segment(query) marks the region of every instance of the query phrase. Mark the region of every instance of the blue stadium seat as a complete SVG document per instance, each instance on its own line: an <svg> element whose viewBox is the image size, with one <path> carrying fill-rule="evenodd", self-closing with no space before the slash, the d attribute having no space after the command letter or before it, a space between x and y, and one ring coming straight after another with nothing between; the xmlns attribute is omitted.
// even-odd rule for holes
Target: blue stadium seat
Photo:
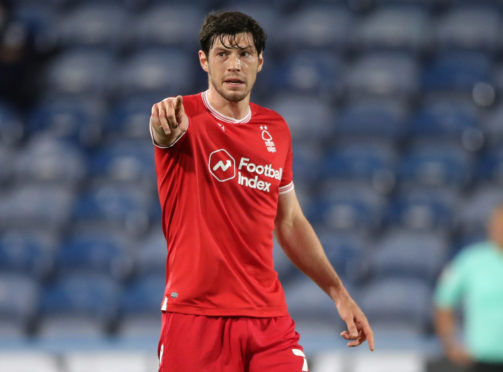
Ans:
<svg viewBox="0 0 503 372"><path fill-rule="evenodd" d="M195 81L194 71L196 71L195 61L196 57L192 58L178 49L143 49L131 55L118 65L115 76L114 87L116 95L126 98L134 95L151 94L160 95L158 100L167 96L187 93L192 92L192 87Z"/></svg>
<svg viewBox="0 0 503 372"><path fill-rule="evenodd" d="M503 185L503 147L496 148L496 147L483 153L476 169L477 173L477 180L481 183L487 183L495 185Z"/></svg>
<svg viewBox="0 0 503 372"><path fill-rule="evenodd" d="M304 3L305 5L296 10L294 13L285 18L280 28L276 30L278 33L277 38L285 50L295 51L300 48L313 49L343 52L348 46L351 33L351 28L353 20L350 12L343 7L335 5L311 4Z"/></svg>
<svg viewBox="0 0 503 372"><path fill-rule="evenodd" d="M291 281L285 285L285 295L288 306L289 312L297 324L296 329L306 326L313 328L320 324L324 324L325 330L335 336L344 328L341 320L337 317L335 305L328 295L324 292L315 284L306 277L299 277L298 279Z"/></svg>
<svg viewBox="0 0 503 372"><path fill-rule="evenodd" d="M282 115L289 125L291 132L293 141L300 141L302 142L314 140L319 141L324 138L333 134L333 128L334 112L330 105L326 104L314 97L287 93L278 96L272 100L270 107Z"/></svg>
<svg viewBox="0 0 503 372"><path fill-rule="evenodd" d="M90 170L95 180L115 181L148 186L152 187L155 183L155 173L154 148L151 141L147 137L147 141L142 142L126 140L107 143L93 153L90 160ZM143 126L146 131L146 136L150 136L148 133L148 123Z"/></svg>
<svg viewBox="0 0 503 372"><path fill-rule="evenodd" d="M0 204L0 224L5 228L10 228L32 226L48 229L48 231L57 231L65 226L69 219L74 198L73 192L63 186L54 186L34 184L28 184L19 186L14 189L10 189L1 197Z"/></svg>
<svg viewBox="0 0 503 372"><path fill-rule="evenodd" d="M432 291L430 286L424 282L416 279L391 279L375 280L362 288L357 297L358 302L372 325L377 328L386 326L387 329L400 328L407 328L416 333L420 334L425 332L431 323L432 315Z"/></svg>
<svg viewBox="0 0 503 372"><path fill-rule="evenodd" d="M77 273L84 273L109 275L117 279L126 279L131 273L133 265L130 244L123 234L114 233L107 230L90 231L82 231L70 234L65 237L59 247L59 251L56 259L57 271L64 274Z"/></svg>
<svg viewBox="0 0 503 372"><path fill-rule="evenodd" d="M0 187L12 179L12 175L15 168L14 169L15 152L11 149L7 147L0 146Z"/></svg>
<svg viewBox="0 0 503 372"><path fill-rule="evenodd" d="M369 252L368 267L372 278L393 278L398 279L415 278L424 281L433 285L446 259L448 251L448 243L446 238L442 234L434 233L400 230L392 230L385 234L375 245Z"/></svg>
<svg viewBox="0 0 503 372"><path fill-rule="evenodd" d="M473 168L473 162L469 153L458 146L446 144L441 142L434 145L433 144L417 145L408 150L404 155L397 171L399 182L403 185L446 186L455 189L461 189L468 186L472 178Z"/></svg>
<svg viewBox="0 0 503 372"><path fill-rule="evenodd" d="M109 112L105 120L103 129L105 137L112 140L119 138L141 140L149 139L150 137L148 129L148 125L150 118L152 106L156 102L155 97L148 96L135 96L128 99L122 100L110 108Z"/></svg>
<svg viewBox="0 0 503 372"><path fill-rule="evenodd" d="M479 234L482 232L486 233L487 227L487 221L494 207L503 203L503 194L501 191L501 186L487 184L489 185L482 185L476 188L462 200L456 214L456 224L457 228L462 234L467 235Z"/></svg>
<svg viewBox="0 0 503 372"><path fill-rule="evenodd" d="M51 26L55 24L57 17L57 9L56 4L48 4L50 1L42 3L35 1L22 1L18 0L13 3L13 19L15 23L22 25L22 27L17 29L29 33L28 37L33 39L35 49L44 53L53 49L57 42L57 34Z"/></svg>
<svg viewBox="0 0 503 372"><path fill-rule="evenodd" d="M85 155L80 148L69 143L50 137L33 136L30 142L25 146L22 152L16 160L15 176L18 183L28 182L37 183L45 183L61 185L65 185L69 187L74 187L84 180L86 173L87 167Z"/></svg>
<svg viewBox="0 0 503 372"><path fill-rule="evenodd" d="M341 74L342 65L340 60L333 54L321 52L316 52L299 50L293 55L289 55L284 58L282 62L277 65L274 73L272 76L275 89L298 93L315 94L313 95L337 97L341 94L343 88Z"/></svg>
<svg viewBox="0 0 503 372"><path fill-rule="evenodd" d="M396 155L393 147L390 146L364 142L357 142L355 143L342 144L327 154L324 158L322 167L322 173L325 178L332 178L342 180L360 180L369 182L377 191L388 192L393 188L395 181L394 168L396 160Z"/></svg>
<svg viewBox="0 0 503 372"><path fill-rule="evenodd" d="M41 316L37 336L43 339L90 338L104 338L110 326L110 322L114 319L117 314L118 301L121 293L120 289L116 282L107 277L75 274L61 277L56 281L46 287L41 295L39 310Z"/></svg>
<svg viewBox="0 0 503 372"><path fill-rule="evenodd" d="M500 105L493 109L495 110L489 112L487 116L481 122L481 126L483 130L486 135L485 137L489 146L494 147L501 147L503 144L503 127L501 124L503 121L503 105Z"/></svg>
<svg viewBox="0 0 503 372"><path fill-rule="evenodd" d="M328 181L321 185L320 196L316 204L316 210L314 223L322 222L327 229L332 229L335 231L358 232L364 234L373 232L379 225L382 221L382 215L384 204L384 198L368 184L363 183Z"/></svg>
<svg viewBox="0 0 503 372"><path fill-rule="evenodd" d="M267 36L267 50L274 50L278 45L277 37L284 13L276 8L274 6L277 0L270 1L272 0L255 1L252 3L246 0L237 0L231 2L228 6L229 9L242 12L254 18L261 26L264 30ZM272 49L268 49L270 45ZM286 0L279 0L280 2Z"/></svg>
<svg viewBox="0 0 503 372"><path fill-rule="evenodd" d="M356 234L342 234L330 231L324 231L322 230L318 232L318 236L328 258L345 283L351 283L356 284L362 277L364 268L362 264L369 242L364 238Z"/></svg>
<svg viewBox="0 0 503 372"><path fill-rule="evenodd" d="M153 315L159 318L159 313L162 302L165 284L165 277L164 273L156 273L141 277L140 277L134 281L124 290L120 303L120 311L123 316L130 317L141 315Z"/></svg>
<svg viewBox="0 0 503 372"><path fill-rule="evenodd" d="M406 53L386 52L376 52L366 54L361 57L350 67L346 77L346 83L348 91L351 97L388 97L399 98L403 100L411 99L418 93L419 85L419 70L418 61L411 55Z"/></svg>
<svg viewBox="0 0 503 372"><path fill-rule="evenodd" d="M191 52L195 59L199 41L194 30L199 30L204 17L200 7L192 6L189 4L182 4L175 2L171 2L168 4L154 4L147 8L145 12L139 13L136 19L136 23L132 25L131 32L132 44L138 48L149 47L172 47L186 50Z"/></svg>
<svg viewBox="0 0 503 372"><path fill-rule="evenodd" d="M431 189L420 186L408 190L403 190L389 202L387 210L387 219L388 225L412 230L427 231L448 231L454 226L454 212L459 202L459 195L451 190L445 189Z"/></svg>
<svg viewBox="0 0 503 372"><path fill-rule="evenodd" d="M482 51L486 53L496 53L500 48L500 30L502 22L501 14L492 7L481 6L479 1L475 3L471 2L471 6L460 6L454 7L444 16L440 18L436 31L436 40L437 48L443 50L471 50Z"/></svg>
<svg viewBox="0 0 503 372"><path fill-rule="evenodd" d="M59 98L40 102L32 110L27 127L28 131L31 135L37 135L44 134L53 138L67 140L79 145L86 147L93 147L101 138L101 120L103 105L92 99L79 99Z"/></svg>
<svg viewBox="0 0 503 372"><path fill-rule="evenodd" d="M0 275L0 329L4 328L5 323L15 325L20 333L28 331L28 327L36 313L39 294L39 288L34 278L20 274L16 274L6 273L2 271Z"/></svg>
<svg viewBox="0 0 503 372"><path fill-rule="evenodd" d="M161 229L157 228L152 231L136 242L135 246L134 255L135 270L138 276L144 276L155 273L161 273L164 275L166 266L167 250L167 243Z"/></svg>
<svg viewBox="0 0 503 372"><path fill-rule="evenodd" d="M418 54L426 50L430 42L430 36L429 31L431 26L431 22L428 14L424 8L419 5L402 7L398 6L390 6L379 8L361 20L355 28L355 36L353 44L358 49L367 50L397 50L414 52Z"/></svg>
<svg viewBox="0 0 503 372"><path fill-rule="evenodd" d="M310 142L302 142L298 141L293 146L293 162L292 167L295 181L299 179L299 182L316 182L320 174L321 167L320 166L323 160L322 152L317 144Z"/></svg>
<svg viewBox="0 0 503 372"><path fill-rule="evenodd" d="M340 115L335 122L335 129L337 137L350 138L368 138L394 141L398 140L404 136L406 132L406 121L408 114L406 106L394 100L372 99L359 99L350 102L341 110Z"/></svg>
<svg viewBox="0 0 503 372"><path fill-rule="evenodd" d="M46 76L45 87L47 94L58 95L69 95L84 96L100 98L109 92L110 78L115 67L114 62L114 54L107 50L95 50L80 48L67 50L60 53L54 58L49 67Z"/></svg>
<svg viewBox="0 0 503 372"><path fill-rule="evenodd" d="M426 64L422 74L421 81L422 88L428 92L459 92L471 95L473 87L478 83L491 83L492 79L491 75L492 61L486 54L475 52L450 52L442 51Z"/></svg>
<svg viewBox="0 0 503 372"><path fill-rule="evenodd" d="M54 235L44 231L29 230L21 228L21 229L8 230L4 231L0 234L0 271L4 273L10 272L33 276L36 279L44 279L52 272L54 265L54 253L56 244L56 240Z"/></svg>
<svg viewBox="0 0 503 372"><path fill-rule="evenodd" d="M122 339L132 338L136 339L141 338L151 339L153 337L158 337L161 321L160 311L164 290L165 278L164 273L153 274L145 277L141 277L131 283L124 291L120 301L120 321L117 333Z"/></svg>
<svg viewBox="0 0 503 372"><path fill-rule="evenodd" d="M60 42L63 47L96 47L111 50L118 49L124 41L124 30L127 29L128 19L128 14L121 4L108 2L93 2L89 3L82 3L67 12L62 12L59 22L58 27Z"/></svg>
<svg viewBox="0 0 503 372"><path fill-rule="evenodd" d="M17 144L22 138L24 133L23 122L20 116L13 107L5 102L0 101L0 145L5 146L11 146Z"/></svg>
<svg viewBox="0 0 503 372"><path fill-rule="evenodd" d="M478 124L478 116L474 106L468 104L462 100L437 99L426 103L416 111L412 119L410 125L409 134L413 140L423 139L436 141L441 140L445 143L452 142L460 144L469 151L478 151L483 144L484 140L484 136L482 131Z"/></svg>
<svg viewBox="0 0 503 372"><path fill-rule="evenodd" d="M150 197L143 188L131 185L123 186L108 184L92 187L78 197L73 209L74 225L77 227L103 227L113 229L117 229L129 235L136 235L145 232L149 224L149 209L152 202Z"/></svg>

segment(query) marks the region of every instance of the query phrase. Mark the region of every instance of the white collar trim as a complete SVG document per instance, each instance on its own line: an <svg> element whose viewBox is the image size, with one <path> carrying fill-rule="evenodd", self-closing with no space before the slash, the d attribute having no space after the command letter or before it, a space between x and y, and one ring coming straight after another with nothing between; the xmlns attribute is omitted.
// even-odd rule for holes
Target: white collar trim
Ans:
<svg viewBox="0 0 503 372"><path fill-rule="evenodd" d="M222 114L215 109L213 107L210 103L207 97L207 92L209 91L205 91L201 93L201 96L204 104L209 111L210 111L212 115L220 121L222 121L233 124L247 123L250 121L251 117L252 116L250 107L248 107L248 112L244 117L240 119L236 119Z"/></svg>

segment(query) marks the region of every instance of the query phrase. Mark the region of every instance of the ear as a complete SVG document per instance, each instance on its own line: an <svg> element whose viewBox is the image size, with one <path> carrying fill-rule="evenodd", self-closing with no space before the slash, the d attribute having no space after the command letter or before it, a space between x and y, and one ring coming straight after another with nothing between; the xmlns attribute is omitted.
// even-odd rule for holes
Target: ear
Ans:
<svg viewBox="0 0 503 372"><path fill-rule="evenodd" d="M256 71L260 72L262 69L264 61L263 56L263 52L261 52L258 57L258 62L259 62L258 66L258 70Z"/></svg>
<svg viewBox="0 0 503 372"><path fill-rule="evenodd" d="M200 64L202 68L205 72L208 72L208 58L203 50L199 50L198 55Z"/></svg>

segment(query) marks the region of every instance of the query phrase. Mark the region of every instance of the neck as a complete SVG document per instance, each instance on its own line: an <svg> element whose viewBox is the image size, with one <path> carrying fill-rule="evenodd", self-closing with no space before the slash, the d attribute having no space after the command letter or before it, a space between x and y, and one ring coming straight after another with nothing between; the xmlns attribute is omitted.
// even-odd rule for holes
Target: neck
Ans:
<svg viewBox="0 0 503 372"><path fill-rule="evenodd" d="M210 85L207 94L207 98L212 107L220 113L224 115L238 120L244 118L249 112L250 95L247 95L243 100L236 102L230 101L221 96L213 87L214 86Z"/></svg>

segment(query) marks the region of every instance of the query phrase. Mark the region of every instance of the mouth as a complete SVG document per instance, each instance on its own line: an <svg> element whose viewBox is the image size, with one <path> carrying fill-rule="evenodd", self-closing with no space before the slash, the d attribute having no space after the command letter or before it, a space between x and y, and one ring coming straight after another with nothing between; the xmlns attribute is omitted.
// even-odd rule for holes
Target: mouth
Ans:
<svg viewBox="0 0 503 372"><path fill-rule="evenodd" d="M244 85L244 81L240 79L236 78L230 78L225 80L224 79L224 84L228 85L230 87L239 87L243 85Z"/></svg>

